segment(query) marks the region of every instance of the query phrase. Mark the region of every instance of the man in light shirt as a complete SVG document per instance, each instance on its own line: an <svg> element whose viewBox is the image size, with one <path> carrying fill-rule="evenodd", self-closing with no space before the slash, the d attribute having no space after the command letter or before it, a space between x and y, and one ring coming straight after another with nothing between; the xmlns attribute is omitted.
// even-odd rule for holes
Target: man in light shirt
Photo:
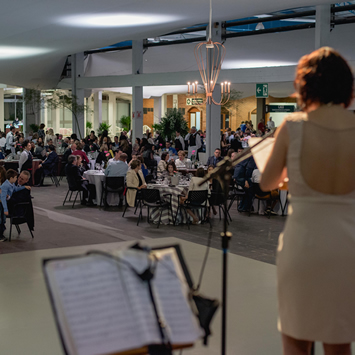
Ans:
<svg viewBox="0 0 355 355"><path fill-rule="evenodd" d="M1 133L0 143L0 147L4 150L4 149L6 142L6 135L5 133Z"/></svg>
<svg viewBox="0 0 355 355"><path fill-rule="evenodd" d="M13 153L13 154L15 153L15 149L16 143L14 135L15 127L10 127L10 131L7 133L6 138L6 147L5 147L7 155L8 154Z"/></svg>
<svg viewBox="0 0 355 355"><path fill-rule="evenodd" d="M272 117L270 117L268 123L267 122L267 127L272 130L273 129L275 128L275 123L272 119Z"/></svg>
<svg viewBox="0 0 355 355"><path fill-rule="evenodd" d="M125 153L120 152L116 151L115 154L115 158L113 158L108 166L105 171L105 175L110 177L114 176L115 177L123 176L125 177L127 173L128 169L128 165L126 163L127 158L127 154Z"/></svg>

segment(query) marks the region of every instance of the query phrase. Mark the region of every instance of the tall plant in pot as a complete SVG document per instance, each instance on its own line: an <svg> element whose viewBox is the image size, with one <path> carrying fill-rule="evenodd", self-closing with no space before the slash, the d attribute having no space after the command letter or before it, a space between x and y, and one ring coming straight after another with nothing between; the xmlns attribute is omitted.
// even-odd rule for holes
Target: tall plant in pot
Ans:
<svg viewBox="0 0 355 355"><path fill-rule="evenodd" d="M178 131L183 136L187 134L188 130L188 126L186 121L182 113L178 109L174 108L165 113L165 116L161 118L161 122L159 124L152 126L158 130L163 138L169 140L169 141L175 138L175 132Z"/></svg>

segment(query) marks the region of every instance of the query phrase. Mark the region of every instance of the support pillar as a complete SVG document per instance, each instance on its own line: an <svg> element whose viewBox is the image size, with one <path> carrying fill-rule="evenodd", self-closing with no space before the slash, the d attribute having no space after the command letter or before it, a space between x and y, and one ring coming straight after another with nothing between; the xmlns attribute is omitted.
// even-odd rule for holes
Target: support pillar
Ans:
<svg viewBox="0 0 355 355"><path fill-rule="evenodd" d="M132 134L131 139L133 143L137 137L141 138L143 134L143 86L133 86L132 91L132 128ZM132 73L135 75L139 75L143 73L143 40L132 40Z"/></svg>
<svg viewBox="0 0 355 355"><path fill-rule="evenodd" d="M328 46L330 42L331 20L331 5L320 5L316 6L316 16L315 39L315 47L316 49L320 48L324 46Z"/></svg>
<svg viewBox="0 0 355 355"><path fill-rule="evenodd" d="M116 95L113 93L109 93L109 101L108 116L108 120L109 124L111 127L110 132L112 135L116 135L116 114L117 116L116 109Z"/></svg>
<svg viewBox="0 0 355 355"><path fill-rule="evenodd" d="M0 130L1 132L5 132L4 121L4 90L2 87L0 90Z"/></svg>
<svg viewBox="0 0 355 355"><path fill-rule="evenodd" d="M161 117L165 116L165 115L167 111L167 94L163 94L165 95L162 95L161 100L161 116L160 114L158 124L161 120Z"/></svg>
<svg viewBox="0 0 355 355"><path fill-rule="evenodd" d="M93 125L95 130L97 130L102 122L102 91L99 91L94 93L94 121Z"/></svg>
<svg viewBox="0 0 355 355"><path fill-rule="evenodd" d="M53 111L51 112L52 116L52 121L53 129L55 133L60 133L60 131L62 120L62 116L64 116L64 108L56 108L51 110ZM64 129L64 123L62 128ZM74 129L72 132L74 133ZM63 120L64 122L64 119Z"/></svg>
<svg viewBox="0 0 355 355"><path fill-rule="evenodd" d="M257 123L262 122L266 125L267 122L265 121L266 113L266 99L264 98L257 98L257 120L256 118ZM257 127L254 128L257 129Z"/></svg>
<svg viewBox="0 0 355 355"><path fill-rule="evenodd" d="M206 151L207 157L212 156L215 149L220 146L220 137L221 115L221 106L213 104L206 104ZM222 42L221 36L222 32L221 25L220 23L214 23L212 30L212 42ZM216 84L213 94L213 97L216 102L219 102L221 98L221 89L219 84ZM212 58L210 58L209 63L212 64ZM206 69L210 71L213 69L211 67Z"/></svg>
<svg viewBox="0 0 355 355"><path fill-rule="evenodd" d="M71 56L71 65L72 71L71 75L72 85L72 93L73 99L76 99L78 105L84 106L84 89L77 89L77 78L83 77L84 71L84 52L81 53L76 53ZM83 109L76 113L76 117L73 113L72 118L72 125L73 133L76 133L79 138L85 138L85 122Z"/></svg>
<svg viewBox="0 0 355 355"><path fill-rule="evenodd" d="M26 94L26 90L27 89L23 88L22 99L23 97L22 104L22 114L23 130L24 136L27 137L29 130L27 126L26 111L26 103L24 99ZM1 105L1 95L3 99L3 93L0 92L0 128L4 126L4 122L5 121L1 120L1 110L3 110L3 105ZM4 116L3 114L2 117Z"/></svg>
<svg viewBox="0 0 355 355"><path fill-rule="evenodd" d="M162 116L162 97L154 97L154 124L158 124L159 123Z"/></svg>

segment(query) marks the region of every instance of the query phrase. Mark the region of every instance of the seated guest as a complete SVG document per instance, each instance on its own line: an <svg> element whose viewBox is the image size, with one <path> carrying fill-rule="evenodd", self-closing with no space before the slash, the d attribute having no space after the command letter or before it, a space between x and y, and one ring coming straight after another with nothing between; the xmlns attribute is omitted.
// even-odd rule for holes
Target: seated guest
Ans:
<svg viewBox="0 0 355 355"><path fill-rule="evenodd" d="M68 147L64 154L62 158L62 162L67 163L68 161L68 157L71 155L73 155L74 151L78 150L77 149L76 143L74 142L73 142L70 147Z"/></svg>
<svg viewBox="0 0 355 355"><path fill-rule="evenodd" d="M28 186L14 186L17 179L18 174L14 169L9 169L6 174L7 180L1 185L1 189L0 222L0 241L2 242L7 240L3 234L6 228L6 217L9 213L7 202L8 198L12 197L13 192L22 190L26 188L26 189L30 190L32 188Z"/></svg>
<svg viewBox="0 0 355 355"><path fill-rule="evenodd" d="M29 202L29 207L26 212L26 218L28 225L29 229L33 231L34 229L34 214L33 207L32 203L31 190L25 189L13 192L12 196L8 201L8 208L11 215L14 210L15 204L23 202ZM31 175L29 171L23 170L18 177L17 182L14 184L17 186L29 186L29 183ZM18 209L19 207L15 211L20 212Z"/></svg>
<svg viewBox="0 0 355 355"><path fill-rule="evenodd" d="M105 173L106 176L126 176L129 167L126 163L127 158L127 154L124 153L118 154L118 152L115 152L115 157L106 168Z"/></svg>
<svg viewBox="0 0 355 355"><path fill-rule="evenodd" d="M23 151L20 156L19 164L19 168L18 171L21 172L25 170L31 172L32 170L32 162L33 158L31 152L31 147L32 149L31 142L28 140L26 140L22 143Z"/></svg>
<svg viewBox="0 0 355 355"><path fill-rule="evenodd" d="M170 177L175 175L176 171L177 170L174 162L172 161L170 161L167 165L166 171L164 175L166 176L170 176Z"/></svg>
<svg viewBox="0 0 355 355"><path fill-rule="evenodd" d="M209 157L206 165L208 166L211 165L214 167L216 167L219 162L224 159L221 156L221 150L220 148L216 148L214 152L214 156Z"/></svg>
<svg viewBox="0 0 355 355"><path fill-rule="evenodd" d="M275 207L279 200L279 194L277 190L269 191L262 191L260 187L261 174L259 170L260 169L254 169L254 170L251 177L253 193L258 196L261 197L270 199L266 201L267 205L267 206L264 213L268 216L269 212L273 215L277 215L277 213L273 211L274 206Z"/></svg>
<svg viewBox="0 0 355 355"><path fill-rule="evenodd" d="M128 164L129 168L131 164L134 160L139 160L138 157L138 155L134 154L132 154L132 158Z"/></svg>
<svg viewBox="0 0 355 355"><path fill-rule="evenodd" d="M79 155L83 158L82 159L84 163L85 161L88 166L90 162L85 152L82 150L83 146L80 142L76 142L76 150L74 150L72 154L75 155ZM73 146L72 149L73 151Z"/></svg>
<svg viewBox="0 0 355 355"><path fill-rule="evenodd" d="M95 196L95 186L89 184L88 180L82 177L80 173L79 169L77 165L77 157L74 155L70 155L68 158L68 163L65 168L65 171L69 187L73 191L77 190L82 191L82 199L81 204L90 206L94 205L92 200ZM88 199L88 202L85 200Z"/></svg>
<svg viewBox="0 0 355 355"><path fill-rule="evenodd" d="M177 154L177 153L176 149L172 147L170 142L166 142L165 145L166 146L165 151L166 151L171 155L173 156Z"/></svg>
<svg viewBox="0 0 355 355"><path fill-rule="evenodd" d="M136 160L139 160L141 163L141 169L144 177L145 179L148 174L149 173L148 170L147 166L144 164L144 160L142 156L138 156L137 158L136 156ZM133 161L132 159L130 163Z"/></svg>
<svg viewBox="0 0 355 355"><path fill-rule="evenodd" d="M136 160L131 163L131 169L127 172L126 179L126 183L127 187L132 187L137 189L138 190L132 189L127 189L126 194L126 198L128 206L133 207L135 206L135 203L137 191L147 187L142 171L140 170L141 162L137 160Z"/></svg>
<svg viewBox="0 0 355 355"><path fill-rule="evenodd" d="M35 186L43 186L43 184L44 176L52 173L53 169L55 169L56 165L57 163L58 165L58 156L56 152L55 153L55 149L54 145L51 145L47 148L49 148L49 152L45 161L41 164L39 166L35 173Z"/></svg>
<svg viewBox="0 0 355 355"><path fill-rule="evenodd" d="M84 166L83 167L82 159L80 155L77 155L76 158L77 158L77 162L76 165L78 166L79 170L81 176L83 176L83 175L86 170Z"/></svg>
<svg viewBox="0 0 355 355"><path fill-rule="evenodd" d="M235 166L233 178L237 185L238 185L244 189L245 193L238 207L238 212L246 212L250 210L254 194L253 192L251 179L253 171L257 168L253 157L252 156L246 159Z"/></svg>
<svg viewBox="0 0 355 355"><path fill-rule="evenodd" d="M188 192L191 191L198 191L207 190L210 195L209 183L207 181L199 187L200 182L204 179L205 173L204 168L200 167L202 168L198 168L196 172L196 176L192 177L189 186ZM189 209L187 209L187 213L193 218L193 224L198 224L199 220L199 218ZM181 197L180 199L180 203L183 204L186 199L188 198L188 193L185 197Z"/></svg>
<svg viewBox="0 0 355 355"><path fill-rule="evenodd" d="M158 175L161 175L165 170L166 172L167 163L169 159L169 153L167 152L163 152L161 156L161 160L159 162L157 167L157 171Z"/></svg>
<svg viewBox="0 0 355 355"><path fill-rule="evenodd" d="M138 155L140 150L140 145L141 141L140 138L136 138L135 140L135 144L133 145L132 152L132 158L133 160L133 155Z"/></svg>
<svg viewBox="0 0 355 355"><path fill-rule="evenodd" d="M191 163L191 160L186 158L186 153L182 150L181 149L178 153L178 158L175 162L177 168L186 168L186 164L189 163Z"/></svg>
<svg viewBox="0 0 355 355"><path fill-rule="evenodd" d="M70 141L68 137L64 138L64 139L62 143L62 148L65 150L68 148Z"/></svg>
<svg viewBox="0 0 355 355"><path fill-rule="evenodd" d="M114 141L112 145L113 148L118 148L119 147L119 143L118 136L115 136L114 139Z"/></svg>

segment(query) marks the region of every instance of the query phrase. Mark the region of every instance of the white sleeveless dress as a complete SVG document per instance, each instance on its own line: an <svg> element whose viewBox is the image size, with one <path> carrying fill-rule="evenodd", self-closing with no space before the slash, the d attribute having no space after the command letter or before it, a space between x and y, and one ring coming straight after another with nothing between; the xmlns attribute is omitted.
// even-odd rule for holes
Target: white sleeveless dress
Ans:
<svg viewBox="0 0 355 355"><path fill-rule="evenodd" d="M286 123L290 140L287 162L290 198L288 218L283 232L280 236L277 257L278 296L279 308L279 321L278 328L284 334L300 340L320 341L331 344L347 343L355 341L355 191L345 195L330 195L315 191L307 185L301 173L300 161L304 121L307 116L303 113L296 113L286 117Z"/></svg>

